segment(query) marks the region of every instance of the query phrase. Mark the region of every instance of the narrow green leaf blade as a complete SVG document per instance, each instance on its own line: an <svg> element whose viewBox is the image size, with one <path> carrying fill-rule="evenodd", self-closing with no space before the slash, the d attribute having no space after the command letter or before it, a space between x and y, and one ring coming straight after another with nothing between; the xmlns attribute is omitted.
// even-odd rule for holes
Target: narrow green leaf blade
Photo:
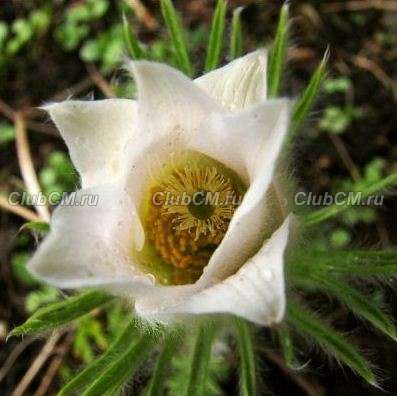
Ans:
<svg viewBox="0 0 397 396"><path fill-rule="evenodd" d="M302 222L304 226L312 226L318 224L331 218L335 216L352 207L352 200L346 199L344 203L336 204L336 203L332 205L308 214L302 216ZM361 192L361 200L363 200L369 196L386 190L397 185L397 173L393 173L387 177L382 180L371 185Z"/></svg>
<svg viewBox="0 0 397 396"><path fill-rule="evenodd" d="M112 394L117 394L125 383L131 377L133 373L138 367L148 356L159 341L159 334L155 332L151 329L147 329L142 335L137 343L133 343L127 347L124 353L120 355L113 355L113 360L100 375L85 391L82 395L85 396L94 396Z"/></svg>
<svg viewBox="0 0 397 396"><path fill-rule="evenodd" d="M185 395L189 396L193 395L198 396L205 396L206 388L206 384L210 381L208 380L209 370L209 365L213 343L215 336L215 326L209 323L208 325L204 325L198 329L193 352L191 359L189 370L188 381Z"/></svg>
<svg viewBox="0 0 397 396"><path fill-rule="evenodd" d="M278 96L282 78L286 56L288 39L289 21L289 8L288 4L284 4L281 10L275 38L273 46L270 52L268 76L268 97L271 98Z"/></svg>
<svg viewBox="0 0 397 396"><path fill-rule="evenodd" d="M225 19L227 7L227 4L225 0L218 0L216 8L214 12L211 29L209 41L207 49L207 53L205 65L205 71L208 72L218 67L220 59L221 52L223 44L223 36L225 24Z"/></svg>
<svg viewBox="0 0 397 396"><path fill-rule="evenodd" d="M127 18L125 14L123 14L123 34L125 43L128 53L129 56L134 59L142 59L146 57L144 51L139 43L139 42L134 32L130 26Z"/></svg>
<svg viewBox="0 0 397 396"><path fill-rule="evenodd" d="M280 345L284 359L284 360L286 364L289 368L293 369L296 367L296 363L294 347L291 335L289 330L286 326L282 326L277 332L278 336Z"/></svg>
<svg viewBox="0 0 397 396"><path fill-rule="evenodd" d="M313 278L324 286L327 291L338 299L343 303L356 315L370 322L372 325L380 330L390 337L395 341L397 340L397 331L391 319L384 313L371 301L369 297L364 295L354 288L345 282L330 276L317 276Z"/></svg>
<svg viewBox="0 0 397 396"><path fill-rule="evenodd" d="M301 333L305 333L312 337L314 341L318 344L327 352L331 354L334 358L348 366L357 374L373 386L377 386L376 378L370 367L369 363L366 360L351 343L340 334L332 328L319 319L312 313L308 310L303 308L289 299L287 310L287 321Z"/></svg>
<svg viewBox="0 0 397 396"><path fill-rule="evenodd" d="M295 136L296 133L306 118L314 103L321 89L321 87L326 75L326 66L328 61L329 55L329 48L325 53L322 61L313 74L308 85L302 95L299 99L294 105L290 129L289 134L289 140L292 140Z"/></svg>
<svg viewBox="0 0 397 396"><path fill-rule="evenodd" d="M174 47L176 56L176 60L180 69L189 76L193 76L193 71L189 57L186 40L181 21L175 9L171 0L161 0L161 8L162 14Z"/></svg>
<svg viewBox="0 0 397 396"><path fill-rule="evenodd" d="M230 38L230 59L232 60L237 58L241 56L243 48L242 47L242 40L243 42L242 36L241 17L241 13L244 7L237 7L233 12L232 22L232 26Z"/></svg>
<svg viewBox="0 0 397 396"><path fill-rule="evenodd" d="M250 396L256 394L256 363L252 331L248 322L240 318L235 317L234 321L237 332L236 333L238 347L240 359L240 394L243 396Z"/></svg>
<svg viewBox="0 0 397 396"><path fill-rule="evenodd" d="M94 382L114 360L117 357L124 353L136 340L139 336L138 332L139 326L139 321L134 320L129 323L116 339L109 347L106 352L99 357L91 364L78 374L59 391L58 396L66 396L75 394Z"/></svg>
<svg viewBox="0 0 397 396"><path fill-rule="evenodd" d="M51 330L68 323L90 312L94 309L112 300L113 297L98 291L90 291L71 297L63 301L54 303L38 310L22 325L13 329L9 336L18 336Z"/></svg>
<svg viewBox="0 0 397 396"><path fill-rule="evenodd" d="M172 331L165 337L163 349L160 354L157 360L149 385L147 389L146 396L161 396L165 394L164 388L167 377L167 368L169 368L171 360L180 345L182 333L181 331Z"/></svg>

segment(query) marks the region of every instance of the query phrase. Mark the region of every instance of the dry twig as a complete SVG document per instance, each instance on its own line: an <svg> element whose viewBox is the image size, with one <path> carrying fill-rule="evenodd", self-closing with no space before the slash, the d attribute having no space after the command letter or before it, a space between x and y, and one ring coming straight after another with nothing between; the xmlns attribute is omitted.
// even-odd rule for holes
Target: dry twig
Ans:
<svg viewBox="0 0 397 396"><path fill-rule="evenodd" d="M94 65L87 65L87 70L92 81L102 92L107 98L114 98L117 96L116 95L113 89L107 81L102 75L95 67Z"/></svg>
<svg viewBox="0 0 397 396"><path fill-rule="evenodd" d="M40 188L34 168L30 152L27 138L26 125L24 118L20 113L15 113L15 121L16 143L17 155L21 173L29 194L37 197L40 192ZM50 214L46 205L35 205L37 211L43 221L50 221Z"/></svg>
<svg viewBox="0 0 397 396"><path fill-rule="evenodd" d="M27 220L28 221L39 221L41 218L34 212L18 204L10 204L9 202L4 196L0 195L0 207L5 210L9 212L13 213Z"/></svg>
<svg viewBox="0 0 397 396"><path fill-rule="evenodd" d="M11 396L23 396L33 380L42 367L53 352L56 345L60 338L62 334L61 332L55 332L47 341L44 345L41 351L35 359L23 377L14 390Z"/></svg>
<svg viewBox="0 0 397 396"><path fill-rule="evenodd" d="M144 5L141 1L142 0L125 0L127 4L129 4L134 11L137 18L148 30L153 31L157 30L159 28L159 24L155 18Z"/></svg>

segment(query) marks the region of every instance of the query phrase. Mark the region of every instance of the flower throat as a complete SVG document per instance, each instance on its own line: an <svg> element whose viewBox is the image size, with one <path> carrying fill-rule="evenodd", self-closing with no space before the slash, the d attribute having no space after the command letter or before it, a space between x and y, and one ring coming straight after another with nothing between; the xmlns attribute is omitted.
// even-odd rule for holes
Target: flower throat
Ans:
<svg viewBox="0 0 397 396"><path fill-rule="evenodd" d="M141 207L141 215L144 225L146 242L139 261L143 270L154 275L158 282L164 284L180 284L193 283L199 278L213 253L224 237L232 217L236 209L241 202L245 189L241 179L232 171L210 157L194 152L189 152L181 157L178 161L165 166L152 182L145 195Z"/></svg>

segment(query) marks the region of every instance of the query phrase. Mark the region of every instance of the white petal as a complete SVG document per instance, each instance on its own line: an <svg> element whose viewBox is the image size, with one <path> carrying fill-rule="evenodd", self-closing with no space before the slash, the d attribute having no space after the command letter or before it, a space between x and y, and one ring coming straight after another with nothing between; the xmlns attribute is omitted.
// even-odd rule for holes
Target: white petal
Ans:
<svg viewBox="0 0 397 396"><path fill-rule="evenodd" d="M94 101L67 101L48 105L44 107L54 121L67 145L73 162L81 176L83 189L97 185L116 182L123 174L125 158L126 142L136 133L137 111L136 101L121 99L109 99Z"/></svg>
<svg viewBox="0 0 397 396"><path fill-rule="evenodd" d="M225 313L237 315L260 325L270 325L281 321L284 315L286 302L284 274L284 252L287 244L291 219L288 217L282 225L254 256L235 274L220 283L194 294L190 297L183 293L179 299L174 296L174 301L160 300L151 298L139 299L136 303L136 310L138 314L146 318L167 321L175 315Z"/></svg>
<svg viewBox="0 0 397 396"><path fill-rule="evenodd" d="M239 111L256 104L260 103L266 99L267 89L267 50L261 49L237 59L223 67L207 74L195 80L196 84L205 91L218 102L228 109L235 111Z"/></svg>
<svg viewBox="0 0 397 396"><path fill-rule="evenodd" d="M255 253L263 240L270 237L275 228L274 219L270 218L265 215L268 209L266 196L269 192L280 151L287 132L289 117L289 101L280 99L265 102L237 115L225 116L213 116L191 143L191 147L212 157L233 169L246 181L249 187L240 206L235 212L223 241L214 253L202 276L198 282L200 285L213 283L223 280L232 274L250 257Z"/></svg>
<svg viewBox="0 0 397 396"><path fill-rule="evenodd" d="M159 63L144 61L132 61L128 66L135 78L138 88L138 110L141 127L144 132L158 136L174 134L176 139L184 140L184 136L189 136L196 131L198 124L210 113L222 109L205 92L200 89L189 79L180 72L173 68Z"/></svg>
<svg viewBox="0 0 397 396"><path fill-rule="evenodd" d="M129 290L136 286L136 294L146 287L150 287L153 283L150 277L142 275L134 266L130 258L134 243L137 248L143 243L143 232L134 206L126 193L120 188L111 185L77 191L74 202L81 203L86 198L86 205L64 205L57 208L53 214L50 233L39 247L28 265L29 270L36 276L44 281L61 288L77 288L97 286L106 288L117 294L125 294L126 290L121 290L120 285L129 283ZM98 197L95 205L95 199L88 201L88 197ZM90 206L87 201L94 205Z"/></svg>

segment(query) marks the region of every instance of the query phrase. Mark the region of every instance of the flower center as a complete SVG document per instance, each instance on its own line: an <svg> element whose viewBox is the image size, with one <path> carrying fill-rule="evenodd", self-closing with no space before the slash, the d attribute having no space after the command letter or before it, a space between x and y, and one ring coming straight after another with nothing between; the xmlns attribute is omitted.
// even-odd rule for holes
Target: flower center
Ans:
<svg viewBox="0 0 397 396"><path fill-rule="evenodd" d="M245 190L240 178L232 171L213 159L198 153L190 152L177 162L166 166L150 186L144 198L141 210L146 236L146 242L140 261L144 270L153 274L160 283L169 284L182 284L195 282L200 276L214 251L223 239L235 210L241 202Z"/></svg>

